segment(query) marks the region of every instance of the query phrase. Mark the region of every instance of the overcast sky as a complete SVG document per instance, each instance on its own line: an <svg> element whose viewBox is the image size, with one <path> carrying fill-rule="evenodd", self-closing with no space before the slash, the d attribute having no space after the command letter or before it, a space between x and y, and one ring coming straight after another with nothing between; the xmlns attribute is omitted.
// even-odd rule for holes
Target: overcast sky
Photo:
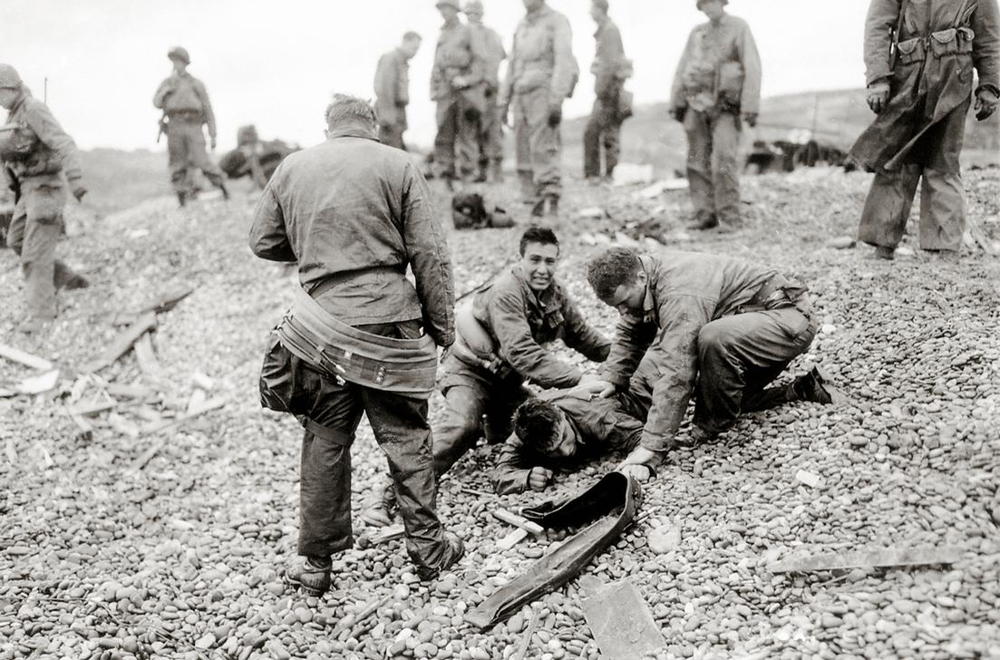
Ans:
<svg viewBox="0 0 1000 660"><path fill-rule="evenodd" d="M433 105L429 99L429 72L441 19L430 0L0 0L0 61L15 64L35 94L41 97L46 76L50 106L81 147L154 148L159 112L150 104L157 85L171 71L165 52L173 45L184 45L192 55L191 72L206 83L218 118L221 149L234 145L237 126L254 122L264 138L278 137L308 145L322 140L323 111L331 92L342 91L370 97L375 65L380 54L396 46L402 33L413 28L426 38L411 67L410 142L430 144L434 132ZM763 57L765 95L864 86L861 40L867 0L731 0L729 11L750 21ZM704 19L691 0L611 0L611 13L622 31L627 55L635 60L635 76L629 84L639 104L666 99L678 58L691 28ZM582 82L564 110L569 116L587 114L593 101L593 78L587 73L594 53L593 28L587 0L548 0L570 18ZM507 47L523 10L522 0L486 0L486 22L500 32Z"/></svg>

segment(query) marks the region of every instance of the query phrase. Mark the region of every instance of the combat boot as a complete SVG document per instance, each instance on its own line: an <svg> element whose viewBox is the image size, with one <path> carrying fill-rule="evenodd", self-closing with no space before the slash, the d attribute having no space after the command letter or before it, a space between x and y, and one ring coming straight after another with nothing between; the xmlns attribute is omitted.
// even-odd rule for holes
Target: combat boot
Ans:
<svg viewBox="0 0 1000 660"><path fill-rule="evenodd" d="M372 505L362 512L361 517L363 521L371 526L380 528L389 526L398 513L398 505L393 484L390 480L377 495L377 499Z"/></svg>
<svg viewBox="0 0 1000 660"><path fill-rule="evenodd" d="M846 400L845 395L827 383L827 377L815 366L809 373L796 379L792 384L792 400L813 402L828 405L843 404Z"/></svg>
<svg viewBox="0 0 1000 660"><path fill-rule="evenodd" d="M286 582L293 586L298 587L309 596L318 597L322 596L331 587L331 561L329 557L309 556L298 560L286 569L285 574Z"/></svg>
<svg viewBox="0 0 1000 660"><path fill-rule="evenodd" d="M443 539L445 546L440 562L435 566L418 566L416 569L417 576L422 581L429 581L433 580L453 566L464 556L464 545L462 541L458 536L446 530L443 534Z"/></svg>
<svg viewBox="0 0 1000 660"><path fill-rule="evenodd" d="M717 217L712 213L703 211L699 211L695 216L693 222L686 227L690 230L703 231L712 229L718 226L719 224Z"/></svg>
<svg viewBox="0 0 1000 660"><path fill-rule="evenodd" d="M895 247L877 246L875 253L875 258L883 260L891 261L895 259Z"/></svg>
<svg viewBox="0 0 1000 660"><path fill-rule="evenodd" d="M74 273L73 275L69 277L61 287L67 291L72 290L86 289L90 286L90 282L82 275Z"/></svg>
<svg viewBox="0 0 1000 660"><path fill-rule="evenodd" d="M491 183L504 183L504 176L502 166L502 161L498 160L492 160L489 166L488 178Z"/></svg>
<svg viewBox="0 0 1000 660"><path fill-rule="evenodd" d="M536 200L531 212L531 216L539 218L547 216L552 217L557 217L559 212L559 197L554 195L543 195Z"/></svg>

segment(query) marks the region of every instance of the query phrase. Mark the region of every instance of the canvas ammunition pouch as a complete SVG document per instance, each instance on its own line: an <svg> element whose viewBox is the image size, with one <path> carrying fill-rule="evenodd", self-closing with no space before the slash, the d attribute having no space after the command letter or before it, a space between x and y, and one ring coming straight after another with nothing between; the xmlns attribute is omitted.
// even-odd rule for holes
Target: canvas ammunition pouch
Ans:
<svg viewBox="0 0 1000 660"><path fill-rule="evenodd" d="M341 322L331 315L303 290L297 289L293 306L274 330L275 335L290 352L332 378L375 389L426 399L434 389L437 370L437 349L429 335L416 339L396 339L368 333Z"/></svg>
<svg viewBox="0 0 1000 660"><path fill-rule="evenodd" d="M7 162L24 162L37 150L39 144L38 136L29 127L16 123L0 126L0 159Z"/></svg>
<svg viewBox="0 0 1000 660"><path fill-rule="evenodd" d="M956 27L932 33L928 36L917 37L898 42L898 63L905 64L910 64L926 60L929 55L937 58L941 58L951 55L972 54L975 36L974 31L968 27Z"/></svg>
<svg viewBox="0 0 1000 660"><path fill-rule="evenodd" d="M489 333L475 317L471 300L455 309L456 342L449 348L450 355L467 366L483 371L497 378L504 379L514 374L514 369L498 355L496 345Z"/></svg>

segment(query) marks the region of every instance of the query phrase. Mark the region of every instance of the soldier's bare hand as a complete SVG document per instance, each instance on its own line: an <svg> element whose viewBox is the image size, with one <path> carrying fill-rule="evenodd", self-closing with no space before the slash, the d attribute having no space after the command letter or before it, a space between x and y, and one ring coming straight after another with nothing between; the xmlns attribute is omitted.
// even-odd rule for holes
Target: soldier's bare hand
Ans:
<svg viewBox="0 0 1000 660"><path fill-rule="evenodd" d="M884 110L888 103L890 92L890 86L888 82L884 81L877 81L868 86L867 98L867 102L872 111L879 115Z"/></svg>
<svg viewBox="0 0 1000 660"><path fill-rule="evenodd" d="M995 113L1000 102L1000 98L989 88L981 88L976 95L975 109L976 119L979 121L984 121Z"/></svg>
<svg viewBox="0 0 1000 660"><path fill-rule="evenodd" d="M648 466L635 464L637 465L623 465L617 470L621 473L631 477L640 483L644 483L652 477L652 471Z"/></svg>
<svg viewBox="0 0 1000 660"><path fill-rule="evenodd" d="M686 115L687 109L682 107L678 108L674 108L670 110L670 114L672 118L679 122L683 123Z"/></svg>
<svg viewBox="0 0 1000 660"><path fill-rule="evenodd" d="M82 202L83 197L88 193L86 188L82 186L78 186L73 189L73 194L78 202Z"/></svg>
<svg viewBox="0 0 1000 660"><path fill-rule="evenodd" d="M210 139L210 147L212 151L216 150L217 145L217 141L216 137L212 136Z"/></svg>
<svg viewBox="0 0 1000 660"><path fill-rule="evenodd" d="M553 105L550 109L548 117L548 125L553 128L560 125L562 118L562 109L561 105Z"/></svg>
<svg viewBox="0 0 1000 660"><path fill-rule="evenodd" d="M592 377L586 377L573 389L589 394L591 398L608 398L614 395L617 389L613 384L605 380Z"/></svg>
<svg viewBox="0 0 1000 660"><path fill-rule="evenodd" d="M537 466L530 470L528 481L528 485L532 490L539 491L543 491L550 485L553 478L553 472L543 467Z"/></svg>

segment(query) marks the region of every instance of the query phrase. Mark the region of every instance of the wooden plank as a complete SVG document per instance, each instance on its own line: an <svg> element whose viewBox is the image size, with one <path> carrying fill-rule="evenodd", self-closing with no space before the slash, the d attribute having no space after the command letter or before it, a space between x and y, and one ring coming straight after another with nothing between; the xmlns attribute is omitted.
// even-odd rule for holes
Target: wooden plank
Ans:
<svg viewBox="0 0 1000 660"><path fill-rule="evenodd" d="M952 546L930 547L920 547L863 549L854 551L842 551L792 558L772 563L768 569L773 573L792 573L837 570L849 570L857 568L885 568L945 564L951 564L961 559L962 549Z"/></svg>
<svg viewBox="0 0 1000 660"><path fill-rule="evenodd" d="M490 512L495 518L501 521L524 530L537 536L541 536L545 534L545 529L539 525L513 513L504 509L495 509Z"/></svg>
<svg viewBox="0 0 1000 660"><path fill-rule="evenodd" d="M28 367L43 371L49 371L53 369L53 365L50 361L5 344L0 344L0 356L10 361L18 363Z"/></svg>
<svg viewBox="0 0 1000 660"><path fill-rule="evenodd" d="M521 528L517 528L511 532L506 536L497 542L496 546L498 550L506 551L512 548L525 539L529 534L529 532Z"/></svg>
<svg viewBox="0 0 1000 660"><path fill-rule="evenodd" d="M165 313L172 310L181 301L193 293L194 288L178 288L158 295L155 299L150 301L140 310L140 314L149 313Z"/></svg>
<svg viewBox="0 0 1000 660"><path fill-rule="evenodd" d="M77 415L84 417L89 417L114 409L117 404L113 401L85 401L73 405L69 407L70 414Z"/></svg>
<svg viewBox="0 0 1000 660"><path fill-rule="evenodd" d="M147 332L156 328L157 323L155 314L150 312L143 315L138 319L115 339L96 360L84 366L82 370L85 373L92 373L110 366L130 350L135 343Z"/></svg>
<svg viewBox="0 0 1000 660"><path fill-rule="evenodd" d="M610 660L630 660L643 657L661 650L665 644L660 627L654 621L648 605L631 582L623 581L611 585L580 602L586 620L600 649L601 657Z"/></svg>
<svg viewBox="0 0 1000 660"><path fill-rule="evenodd" d="M140 430L140 435L151 435L174 427L208 412L222 407L228 402L228 397L220 397L206 402L202 408L170 420L165 420L148 425ZM149 448L132 463L130 469L136 471L141 470L162 448L167 440L160 438L153 443Z"/></svg>
<svg viewBox="0 0 1000 660"><path fill-rule="evenodd" d="M159 380L163 375L163 371L154 350L150 334L147 332L140 337L135 343L133 349L135 353L138 365L144 376L152 380Z"/></svg>

